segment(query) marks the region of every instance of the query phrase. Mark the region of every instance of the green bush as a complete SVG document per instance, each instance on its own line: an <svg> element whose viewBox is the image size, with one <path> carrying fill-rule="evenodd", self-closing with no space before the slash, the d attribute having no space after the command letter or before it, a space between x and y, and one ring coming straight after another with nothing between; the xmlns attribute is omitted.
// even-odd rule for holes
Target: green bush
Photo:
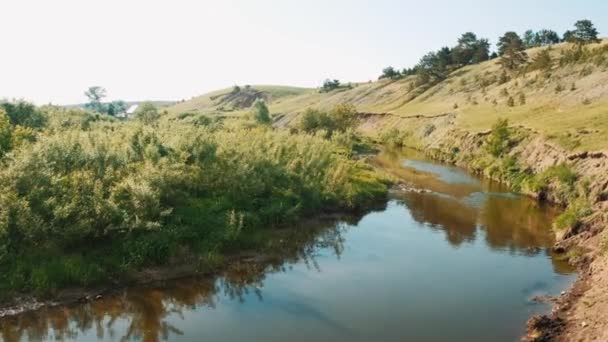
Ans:
<svg viewBox="0 0 608 342"><path fill-rule="evenodd" d="M579 201L571 204L565 211L556 218L553 225L555 230L562 231L568 229L574 229L581 223L581 219L591 214L592 212L591 208L586 204Z"/></svg>
<svg viewBox="0 0 608 342"><path fill-rule="evenodd" d="M386 186L363 162L351 160L342 152L352 139L347 133L338 133L330 140L318 135L298 134L261 128L248 129L236 128L214 130L180 122L163 123L155 126L143 125L137 122L109 122L102 125L93 125L86 131L69 126L43 135L36 141L20 149L0 171L0 266L11 273L0 276L0 290L31 289L36 291L95 282L121 270L166 263L185 250L204 255L238 241L244 232L288 223L322 209L357 208L386 193ZM83 255L108 250L94 258L70 259L68 255ZM40 259L57 261L40 263Z"/></svg>
<svg viewBox="0 0 608 342"><path fill-rule="evenodd" d="M490 154L495 157L500 157L509 150L510 142L510 133L508 125L508 119L498 119L498 121L493 125L491 133L487 141L487 149Z"/></svg>

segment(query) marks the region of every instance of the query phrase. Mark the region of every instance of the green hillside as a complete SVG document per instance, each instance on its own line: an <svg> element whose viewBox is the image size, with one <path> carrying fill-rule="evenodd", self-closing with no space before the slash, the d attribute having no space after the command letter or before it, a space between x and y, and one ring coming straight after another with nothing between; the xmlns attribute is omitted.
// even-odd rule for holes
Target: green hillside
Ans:
<svg viewBox="0 0 608 342"><path fill-rule="evenodd" d="M423 115L428 116L446 113L456 113L455 125L460 128L475 131L488 129L500 117L508 118L512 124L524 126L544 134L551 140L571 150L595 150L608 148L608 40L598 44L592 44L577 53L574 45L569 43L558 44L549 48L550 64L539 68L534 62L537 56L546 47L527 50L530 62L518 72L505 74L497 59L464 67L452 72L445 80L433 85L416 85L416 76L410 76L397 80L382 80L373 82L353 84L351 88L340 88L327 93L312 89L275 86L253 86L247 90L241 89L241 97L248 98L257 90L257 96L266 100L273 115L284 125L293 125L298 122L297 115L307 108L326 110L337 104L346 102L355 105L359 112L376 114L387 113L402 117ZM234 89L224 89L177 104L168 110L174 114L195 113L207 115L240 116L247 112L247 106L234 106L240 96L224 101ZM370 134L375 134L396 124L394 120L376 125Z"/></svg>

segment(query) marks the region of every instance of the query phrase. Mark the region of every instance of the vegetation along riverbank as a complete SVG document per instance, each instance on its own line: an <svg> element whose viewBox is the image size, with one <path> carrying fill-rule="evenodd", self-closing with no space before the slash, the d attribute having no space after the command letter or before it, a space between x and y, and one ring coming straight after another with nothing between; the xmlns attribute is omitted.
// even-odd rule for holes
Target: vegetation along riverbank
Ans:
<svg viewBox="0 0 608 342"><path fill-rule="evenodd" d="M578 21L564 41L547 38L552 31L542 30L522 38L512 31L500 37L500 51L497 57L484 54L484 40L469 32L462 35L455 46L426 54L415 67L400 71L391 67L385 68L377 82L343 84L337 80L328 81L319 89L266 86L255 86L237 89L246 98L255 90L267 103L273 115L275 127L296 130L323 127L324 114L338 103L349 102L358 109L357 132L387 146L406 146L418 149L438 160L464 167L474 172L508 184L515 190L563 206L564 212L553 223L558 242L554 249L579 267L579 280L569 292L561 296L550 315L530 320L528 340L577 340L606 339L608 316L606 279L608 275L606 231L608 204L608 87L608 42L597 38L597 32L589 21ZM235 89L228 89L201 96L169 107L169 116L210 116L234 119L247 114L235 102Z"/></svg>
<svg viewBox="0 0 608 342"><path fill-rule="evenodd" d="M277 239L301 219L322 213L353 211L385 198L390 181L366 162L370 142L389 147L412 147L437 160L465 168L475 173L507 184L515 191L564 207L552 225L558 241L552 250L578 267L580 277L572 289L559 297L551 314L530 318L526 341L608 339L608 162L608 41L599 39L592 23L581 19L563 40L547 29L523 37L508 31L499 40L497 54L490 54L488 40L467 31L453 47L427 53L416 66L399 71L392 67L385 68L377 81L344 84L330 79L317 89L277 86L236 86L175 103L141 103L133 117L126 114L124 102L101 103L102 88L93 87L86 93L92 101L83 108L47 106L37 107L19 100L0 103L0 254L0 301L9 304L21 295L51 298L64 288L106 286L139 281L146 271L187 265L185 273L207 273L243 251L260 251L276 247Z"/></svg>

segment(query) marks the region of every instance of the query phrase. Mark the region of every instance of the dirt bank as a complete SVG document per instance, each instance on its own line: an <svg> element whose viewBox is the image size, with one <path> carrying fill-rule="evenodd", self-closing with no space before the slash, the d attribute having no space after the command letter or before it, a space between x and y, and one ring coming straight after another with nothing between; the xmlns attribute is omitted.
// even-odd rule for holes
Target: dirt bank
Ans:
<svg viewBox="0 0 608 342"><path fill-rule="evenodd" d="M590 206L590 214L564 231L558 232L555 250L577 267L579 276L572 288L557 298L550 314L532 317L528 323L528 334L521 340L528 341L608 341L608 237L608 231L604 232L608 222L608 151L591 151L572 153L551 142L536 131L522 126L512 127L513 136L507 157L524 166L520 173L538 174L558 165L565 165L576 174L577 193L584 193L585 200ZM457 114L449 114L430 117L418 116L407 118L387 114L377 115L363 114L360 118L360 131L377 140L385 132L396 129L407 132L415 143L415 147L435 159L462 167L496 180L509 183L510 179L497 171L501 166L497 161L488 161L485 146L491 131L471 132L456 128ZM566 207L579 199L564 195L564 188L553 181L537 191L524 190L528 195Z"/></svg>

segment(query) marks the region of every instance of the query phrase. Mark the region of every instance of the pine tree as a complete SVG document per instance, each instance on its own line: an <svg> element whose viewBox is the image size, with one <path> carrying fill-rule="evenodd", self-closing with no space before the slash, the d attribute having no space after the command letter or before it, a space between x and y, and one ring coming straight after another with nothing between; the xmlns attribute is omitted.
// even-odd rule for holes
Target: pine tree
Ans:
<svg viewBox="0 0 608 342"><path fill-rule="evenodd" d="M597 43L601 41L598 37L598 32L593 23L589 20L585 19L586 20L580 20L575 23L575 28L577 28L573 31L572 38L573 42L582 45L594 43Z"/></svg>
<svg viewBox="0 0 608 342"><path fill-rule="evenodd" d="M528 59L528 55L525 51L525 44L516 32L506 32L503 36L499 38L498 49L498 53L501 57L500 63L505 68L509 70L516 70L520 65L525 63Z"/></svg>

